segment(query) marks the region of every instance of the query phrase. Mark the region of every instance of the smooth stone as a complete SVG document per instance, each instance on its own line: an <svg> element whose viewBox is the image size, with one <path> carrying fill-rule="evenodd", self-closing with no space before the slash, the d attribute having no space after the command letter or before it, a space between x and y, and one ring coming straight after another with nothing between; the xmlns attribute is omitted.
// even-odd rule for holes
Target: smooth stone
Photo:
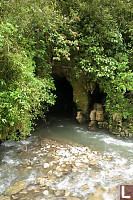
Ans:
<svg viewBox="0 0 133 200"><path fill-rule="evenodd" d="M16 183L6 190L4 194L6 195L10 195L9 196L13 194L15 194L22 190L27 184L27 181L19 181L21 182L16 182Z"/></svg>
<svg viewBox="0 0 133 200"><path fill-rule="evenodd" d="M47 191L46 189L43 193L44 195L48 195L49 193L48 189Z"/></svg>
<svg viewBox="0 0 133 200"><path fill-rule="evenodd" d="M16 195L12 195L12 197L11 195L12 199L16 200L17 198L18 200L18 196Z"/></svg>

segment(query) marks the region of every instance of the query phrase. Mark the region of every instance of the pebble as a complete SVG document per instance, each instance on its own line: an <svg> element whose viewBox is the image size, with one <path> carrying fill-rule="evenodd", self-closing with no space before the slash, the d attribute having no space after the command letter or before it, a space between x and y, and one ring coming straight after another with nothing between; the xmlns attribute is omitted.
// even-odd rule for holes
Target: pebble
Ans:
<svg viewBox="0 0 133 200"><path fill-rule="evenodd" d="M46 168L50 167L49 163L44 163L43 167Z"/></svg>
<svg viewBox="0 0 133 200"><path fill-rule="evenodd" d="M46 189L43 193L44 195L48 195L49 193L48 189L47 191Z"/></svg>

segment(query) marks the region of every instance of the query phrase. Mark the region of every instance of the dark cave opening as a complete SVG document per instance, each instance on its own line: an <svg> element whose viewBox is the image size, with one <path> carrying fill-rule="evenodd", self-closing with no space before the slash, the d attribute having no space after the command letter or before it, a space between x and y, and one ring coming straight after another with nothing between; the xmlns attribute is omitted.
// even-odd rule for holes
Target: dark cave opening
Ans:
<svg viewBox="0 0 133 200"><path fill-rule="evenodd" d="M76 107L73 101L73 89L69 82L68 81L65 76L53 75L55 76L53 76L56 89L56 91L54 92L56 95L57 96L55 105L54 106L50 108L49 113L53 115L60 115L75 116L74 110L75 112L76 108Z"/></svg>
<svg viewBox="0 0 133 200"><path fill-rule="evenodd" d="M90 106L90 112L92 110L95 103L99 103L103 105L104 105L104 104L106 100L106 94L100 89L98 84L97 83L95 89L93 93L89 95L91 97Z"/></svg>

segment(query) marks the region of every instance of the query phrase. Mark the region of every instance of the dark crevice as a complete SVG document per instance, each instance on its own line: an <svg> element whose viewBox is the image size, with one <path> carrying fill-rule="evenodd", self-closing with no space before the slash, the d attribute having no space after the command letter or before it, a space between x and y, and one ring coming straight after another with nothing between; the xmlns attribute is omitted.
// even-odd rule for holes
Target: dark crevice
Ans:
<svg viewBox="0 0 133 200"><path fill-rule="evenodd" d="M68 81L65 76L61 76L55 75L53 76L56 89L55 93L56 95L57 96L55 105L50 109L49 114L59 115L63 115L72 116L74 115L75 105L73 101L73 89L69 82Z"/></svg>
<svg viewBox="0 0 133 200"><path fill-rule="evenodd" d="M93 109L93 105L96 103L100 103L104 105L106 98L106 94L102 91L100 89L98 84L97 84L95 89L93 93L93 94L88 95L91 97L90 108L91 111Z"/></svg>

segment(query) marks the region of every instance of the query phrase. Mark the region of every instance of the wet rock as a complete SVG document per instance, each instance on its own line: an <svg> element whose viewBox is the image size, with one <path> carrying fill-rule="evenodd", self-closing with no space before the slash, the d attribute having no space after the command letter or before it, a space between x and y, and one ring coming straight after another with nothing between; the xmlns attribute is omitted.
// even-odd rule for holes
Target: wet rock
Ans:
<svg viewBox="0 0 133 200"><path fill-rule="evenodd" d="M91 121L88 126L88 129L91 131L96 131L97 129L97 121Z"/></svg>
<svg viewBox="0 0 133 200"><path fill-rule="evenodd" d="M58 166L57 165L56 171L62 172L63 171L62 167Z"/></svg>
<svg viewBox="0 0 133 200"><path fill-rule="evenodd" d="M96 110L92 110L90 114L90 119L91 121L95 121L96 119Z"/></svg>
<svg viewBox="0 0 133 200"><path fill-rule="evenodd" d="M30 166L34 164L32 160L27 160L29 161L26 161L27 166Z"/></svg>
<svg viewBox="0 0 133 200"><path fill-rule="evenodd" d="M93 126L97 126L97 122L96 121L92 121L89 123L89 127Z"/></svg>
<svg viewBox="0 0 133 200"><path fill-rule="evenodd" d="M104 118L104 116L103 111L96 111L96 121L101 122L103 122Z"/></svg>
<svg viewBox="0 0 133 200"><path fill-rule="evenodd" d="M27 184L27 181L19 181L21 182L17 182L12 186L6 190L4 194L7 195L12 196L10 195L15 194L22 190Z"/></svg>
<svg viewBox="0 0 133 200"><path fill-rule="evenodd" d="M104 121L103 124L103 128L107 129L108 127L108 122Z"/></svg>
<svg viewBox="0 0 133 200"><path fill-rule="evenodd" d="M37 178L35 181L35 184L45 185L46 183L46 179L42 177L41 178Z"/></svg>
<svg viewBox="0 0 133 200"><path fill-rule="evenodd" d="M88 185L86 184L82 186L81 189L84 190L89 190L90 189Z"/></svg>
<svg viewBox="0 0 133 200"><path fill-rule="evenodd" d="M125 136L127 136L128 138L129 134L128 131L129 130L125 129Z"/></svg>
<svg viewBox="0 0 133 200"><path fill-rule="evenodd" d="M8 196L1 195L0 198L0 200L10 200L10 197Z"/></svg>
<svg viewBox="0 0 133 200"><path fill-rule="evenodd" d="M85 122L85 117L82 112L83 111L78 111L77 114L76 118L79 123L81 124Z"/></svg>
<svg viewBox="0 0 133 200"><path fill-rule="evenodd" d="M30 186L26 188L30 191L35 189L36 187L34 185L30 185Z"/></svg>
<svg viewBox="0 0 133 200"><path fill-rule="evenodd" d="M49 172L48 170L48 174L50 177L53 173L53 171L51 169Z"/></svg>
<svg viewBox="0 0 133 200"><path fill-rule="evenodd" d="M133 134L131 133L129 133L129 137L133 137Z"/></svg>
<svg viewBox="0 0 133 200"><path fill-rule="evenodd" d="M27 189L25 189L19 192L21 194L27 194L27 192L28 194Z"/></svg>
<svg viewBox="0 0 133 200"><path fill-rule="evenodd" d="M64 190L55 190L54 193L56 196L64 196L65 192Z"/></svg>
<svg viewBox="0 0 133 200"><path fill-rule="evenodd" d="M49 163L44 163L43 167L45 168L49 168L50 167Z"/></svg>
<svg viewBox="0 0 133 200"><path fill-rule="evenodd" d="M78 171L78 168L77 167L73 167L72 172L74 172Z"/></svg>
<svg viewBox="0 0 133 200"><path fill-rule="evenodd" d="M95 193L91 195L89 199L90 200L104 200L104 197L103 196L106 190L103 188L100 189L95 192L93 192Z"/></svg>
<svg viewBox="0 0 133 200"><path fill-rule="evenodd" d="M113 194L111 195L117 194L119 189L118 188L117 186L113 186L108 189L108 194Z"/></svg>
<svg viewBox="0 0 133 200"><path fill-rule="evenodd" d="M48 189L47 191L46 189L43 193L44 195L48 195L49 193Z"/></svg>
<svg viewBox="0 0 133 200"><path fill-rule="evenodd" d="M35 188L34 191L34 193L40 193L40 189L39 188Z"/></svg>
<svg viewBox="0 0 133 200"><path fill-rule="evenodd" d="M12 197L11 195L12 199L16 200L19 199L17 195L12 195Z"/></svg>
<svg viewBox="0 0 133 200"><path fill-rule="evenodd" d="M103 122L98 122L98 126L101 130L103 127Z"/></svg>
<svg viewBox="0 0 133 200"><path fill-rule="evenodd" d="M61 172L55 171L54 174L58 177L62 177L63 176L63 172Z"/></svg>
<svg viewBox="0 0 133 200"><path fill-rule="evenodd" d="M68 196L72 196L74 194L72 192L65 190L65 194L63 194L67 197Z"/></svg>
<svg viewBox="0 0 133 200"><path fill-rule="evenodd" d="M120 136L124 137L125 136L125 132L121 132L120 135ZM117 134L119 133L113 132L113 134Z"/></svg>

